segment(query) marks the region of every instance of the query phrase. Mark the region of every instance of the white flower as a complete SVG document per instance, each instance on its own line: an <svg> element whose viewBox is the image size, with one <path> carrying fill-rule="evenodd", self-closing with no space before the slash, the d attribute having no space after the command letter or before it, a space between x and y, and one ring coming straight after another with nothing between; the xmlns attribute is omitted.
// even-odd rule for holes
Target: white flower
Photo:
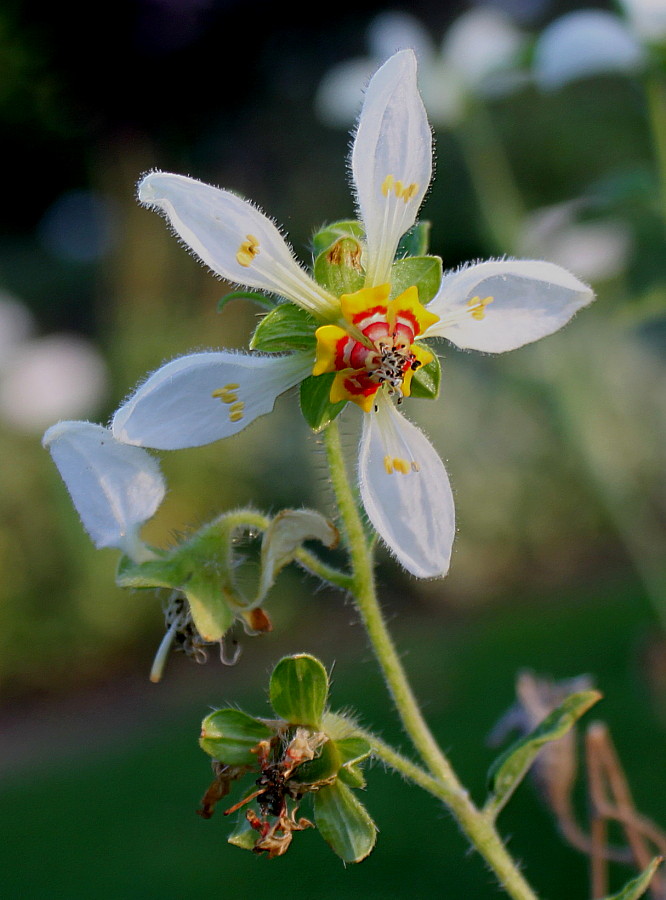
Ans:
<svg viewBox="0 0 666 900"><path fill-rule="evenodd" d="M153 555L139 539L140 527L152 517L164 498L166 487L157 461L144 450L117 442L106 428L89 422L63 421L48 429L43 438L43 444L50 452L86 530L97 547L116 547L138 563Z"/></svg>
<svg viewBox="0 0 666 900"><path fill-rule="evenodd" d="M427 308L420 301L416 285L391 295L392 267L400 237L413 225L431 178L432 158L431 133L416 83L416 58L411 50L396 53L378 71L369 84L353 144L351 168L358 209L365 233L362 261L366 277L362 289L336 298L315 282L297 262L274 225L259 210L232 194L177 175L154 173L145 177L138 188L141 201L164 213L179 237L219 275L237 283L281 294L319 320L316 351L273 356L225 352L198 353L172 361L153 374L115 414L112 427L116 440L159 450L200 445L233 434L270 409L279 394L309 375L334 374L329 400L351 400L364 411L358 474L366 513L384 541L406 569L419 577L443 576L448 569L455 530L453 498L443 463L422 432L401 415L393 401L410 395L415 371L435 358L420 340L442 335L460 347L495 352L510 350L557 330L594 297L590 289L568 272L546 262L501 260L472 265L447 275Z"/></svg>
<svg viewBox="0 0 666 900"><path fill-rule="evenodd" d="M489 7L477 7L462 14L448 27L439 49L418 20L408 13L392 11L381 13L372 20L368 30L369 55L340 62L327 73L318 87L315 104L319 117L327 124L346 127L355 119L362 104L364 87L375 70L397 50L412 48L419 61L421 94L430 118L435 126L451 127L462 117L468 97L480 97L505 93L517 85L522 79L515 62L526 40L501 10Z"/></svg>

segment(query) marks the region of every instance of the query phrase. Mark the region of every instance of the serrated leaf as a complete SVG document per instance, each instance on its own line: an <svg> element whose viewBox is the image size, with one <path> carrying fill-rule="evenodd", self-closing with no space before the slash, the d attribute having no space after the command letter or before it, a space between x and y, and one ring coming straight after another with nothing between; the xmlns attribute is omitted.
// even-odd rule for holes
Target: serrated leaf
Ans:
<svg viewBox="0 0 666 900"><path fill-rule="evenodd" d="M412 286L416 286L418 290L418 297L421 304L426 305L436 294L440 286L442 278L442 262L439 257L431 256L420 256L396 260L392 267L391 278L391 298L398 296Z"/></svg>
<svg viewBox="0 0 666 900"><path fill-rule="evenodd" d="M321 788L314 796L314 809L316 825L322 836L336 854L347 863L356 863L367 857L372 850L376 841L376 826L365 808L347 786L338 779L332 784Z"/></svg>
<svg viewBox="0 0 666 900"><path fill-rule="evenodd" d="M307 423L312 430L317 433L321 431L326 427L337 417L347 404L345 400L334 403L330 402L330 391L332 383L335 377L335 373L326 373L316 376L309 376L300 383L300 405L302 413Z"/></svg>
<svg viewBox="0 0 666 900"><path fill-rule="evenodd" d="M345 236L340 238L316 257L313 269L313 274L316 281L336 297L356 292L364 286L365 278L365 273L361 265L362 245L355 237Z"/></svg>
<svg viewBox="0 0 666 900"><path fill-rule="evenodd" d="M518 740L492 764L488 774L491 793L484 810L492 815L496 815L508 801L543 746L564 736L582 715L602 697L600 692L593 690L576 692L567 698L544 719L530 734Z"/></svg>
<svg viewBox="0 0 666 900"><path fill-rule="evenodd" d="M336 222L328 224L322 228L313 235L313 256L317 257L340 238L348 236L360 240L364 240L364 229L360 222L353 220L341 220Z"/></svg>
<svg viewBox="0 0 666 900"><path fill-rule="evenodd" d="M326 669L319 660L308 654L299 654L281 659L273 670L270 680L269 693L270 701L276 714L290 724L309 726L318 731L327 700L329 685Z"/></svg>
<svg viewBox="0 0 666 900"><path fill-rule="evenodd" d="M653 877L657 869L663 860L663 857L656 857L639 876L627 883L620 892L606 897L605 900L637 900L645 894L649 887Z"/></svg>
<svg viewBox="0 0 666 900"><path fill-rule="evenodd" d="M398 258L406 257L423 256L427 254L429 246L430 226L430 222L425 221L423 222L418 222L403 235L399 243L396 254Z"/></svg>
<svg viewBox="0 0 666 900"><path fill-rule="evenodd" d="M203 719L199 743L202 749L216 760L227 765L257 765L257 754L250 752L261 740L269 740L273 735L273 731L263 722L237 709L228 708L215 711Z"/></svg>
<svg viewBox="0 0 666 900"><path fill-rule="evenodd" d="M319 325L311 315L301 308L291 303L282 303L260 320L250 341L250 349L268 352L281 352L299 350L315 350L316 346L315 330Z"/></svg>
<svg viewBox="0 0 666 900"><path fill-rule="evenodd" d="M439 394L441 379L441 363L436 355L430 362L416 370L412 377L410 389L410 396L419 399L436 399Z"/></svg>
<svg viewBox="0 0 666 900"><path fill-rule="evenodd" d="M253 291L232 291L220 298L217 304L217 312L221 312L228 303L234 300L243 299L253 301L266 308L272 310L276 305L278 301L273 297Z"/></svg>

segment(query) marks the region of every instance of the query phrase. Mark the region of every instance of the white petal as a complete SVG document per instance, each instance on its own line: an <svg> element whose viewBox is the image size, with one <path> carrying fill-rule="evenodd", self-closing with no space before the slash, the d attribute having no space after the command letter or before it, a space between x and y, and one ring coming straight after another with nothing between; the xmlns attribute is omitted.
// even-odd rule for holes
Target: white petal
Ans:
<svg viewBox="0 0 666 900"><path fill-rule="evenodd" d="M428 330L427 337L444 336L459 347L489 352L504 352L537 340L556 331L569 321L576 311L594 300L594 292L565 269L552 263L532 260L492 260L463 268L446 275L437 294L427 308L440 317L440 321ZM474 307L487 298L493 299L485 305L482 318L473 317Z"/></svg>
<svg viewBox="0 0 666 900"><path fill-rule="evenodd" d="M379 398L377 413L365 414L359 456L359 475L362 499L369 518L378 533L401 564L415 576L424 578L443 576L448 571L455 532L454 502L447 473L439 456L421 431L401 416L391 401ZM387 458L404 460L410 470L406 472L387 470Z"/></svg>
<svg viewBox="0 0 666 900"><path fill-rule="evenodd" d="M416 59L412 50L403 50L391 57L376 73L368 86L354 141L351 163L359 210L366 229L368 285L378 285L389 280L390 267L401 235L413 224L430 181L432 168L432 137L424 106L417 88ZM409 193L399 196L401 188Z"/></svg>
<svg viewBox="0 0 666 900"><path fill-rule="evenodd" d="M117 440L141 446L167 450L199 446L236 434L256 418L271 411L278 396L311 373L313 362L311 356L300 354L272 357L220 351L188 355L169 362L150 376L115 414L112 425L113 433Z"/></svg>
<svg viewBox="0 0 666 900"><path fill-rule="evenodd" d="M138 540L138 531L142 524L152 517L163 499L166 487L157 461L143 449L118 443L107 429L99 425L86 422L65 421L51 427L44 436L43 444L50 452L86 529L97 547L117 547L134 558Z"/></svg>
<svg viewBox="0 0 666 900"><path fill-rule="evenodd" d="M534 56L534 76L539 86L545 89L556 89L576 79L612 72L635 72L644 62L643 49L638 41L620 18L606 11L589 9L575 11L562 16L545 28L535 45Z"/></svg>
<svg viewBox="0 0 666 900"><path fill-rule="evenodd" d="M219 275L232 282L282 295L318 315L335 314L339 308L338 302L315 283L298 264L276 226L260 211L231 192L216 188L194 179L174 174L154 172L143 178L138 187L139 201L163 213L175 231L203 262Z"/></svg>

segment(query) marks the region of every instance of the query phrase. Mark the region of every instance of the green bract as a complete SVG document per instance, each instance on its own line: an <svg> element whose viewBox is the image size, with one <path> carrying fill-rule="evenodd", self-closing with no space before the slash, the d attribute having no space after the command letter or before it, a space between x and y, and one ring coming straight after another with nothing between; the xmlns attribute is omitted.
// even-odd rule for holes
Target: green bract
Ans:
<svg viewBox="0 0 666 900"><path fill-rule="evenodd" d="M277 715L290 724L300 724L319 729L327 700L329 685L328 676L322 663L313 656L306 654L300 654L295 656L287 657L280 661L274 669L270 679L269 693L271 704Z"/></svg>
<svg viewBox="0 0 666 900"><path fill-rule="evenodd" d="M222 709L210 714L203 720L199 746L217 762L216 777L202 802L204 818L210 817L216 802L228 794L232 782L254 771L256 781L226 813L240 810L238 822L228 842L245 849L267 853L271 857L285 853L294 832L313 825L308 819L297 817L298 807L305 796L313 793L316 824L330 847L346 862L356 862L368 855L375 843L376 827L366 810L350 789L365 786L360 764L371 754L371 746L364 737L355 732L355 725L348 717L330 713L327 708L329 681L325 666L309 654L299 654L281 659L270 677L269 696L277 719L258 719L236 709Z"/></svg>

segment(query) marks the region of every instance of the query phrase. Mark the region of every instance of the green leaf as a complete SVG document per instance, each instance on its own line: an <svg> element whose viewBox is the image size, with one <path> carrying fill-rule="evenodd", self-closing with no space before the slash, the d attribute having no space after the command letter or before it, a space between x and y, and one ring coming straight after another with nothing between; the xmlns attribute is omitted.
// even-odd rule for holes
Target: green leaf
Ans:
<svg viewBox="0 0 666 900"><path fill-rule="evenodd" d="M274 309L278 301L276 298L260 293L252 291L234 291L225 295L218 301L217 308L217 313L221 312L226 305L233 300L244 299L253 301L270 310Z"/></svg>
<svg viewBox="0 0 666 900"><path fill-rule="evenodd" d="M359 862L368 856L374 846L376 839L376 826L365 808L346 785L337 780L332 784L321 788L314 796L314 808L316 825L322 836L337 855L347 863Z"/></svg>
<svg viewBox="0 0 666 900"><path fill-rule="evenodd" d="M250 752L261 740L269 740L273 735L273 731L264 723L237 709L228 708L215 711L204 718L199 742L202 749L216 760L228 765L240 765L257 766L257 754Z"/></svg>
<svg viewBox="0 0 666 900"><path fill-rule="evenodd" d="M398 260L392 265L391 282L391 298L396 297L412 286L416 286L418 290L418 297L421 304L425 305L434 297L438 290L442 279L442 262L439 257L431 256L418 256Z"/></svg>
<svg viewBox="0 0 666 900"><path fill-rule="evenodd" d="M439 393L441 378L441 367L439 359L436 355L430 362L415 371L411 381L410 396L419 399L436 399Z"/></svg>
<svg viewBox="0 0 666 900"><path fill-rule="evenodd" d="M346 400L334 403L330 402L330 391L332 383L335 377L335 373L327 373L317 376L309 376L300 383L300 405L302 413L309 427L317 433L321 431L335 419L347 404Z"/></svg>
<svg viewBox="0 0 666 900"><path fill-rule="evenodd" d="M488 774L491 792L485 808L488 813L495 815L501 810L525 775L539 751L545 744L563 737L583 714L602 697L600 692L592 690L578 692L571 695L548 715L530 734L518 740L492 764Z"/></svg>
<svg viewBox="0 0 666 900"><path fill-rule="evenodd" d="M319 729L328 695L329 683L325 668L319 660L308 654L299 654L281 659L272 672L269 690L270 701L276 714L290 724L309 726L315 729Z"/></svg>
<svg viewBox="0 0 666 900"><path fill-rule="evenodd" d="M280 352L298 350L310 350L314 352L316 345L315 331L319 324L309 313L292 303L284 303L279 305L259 321L250 342L250 349L268 352Z"/></svg>
<svg viewBox="0 0 666 900"><path fill-rule="evenodd" d="M426 221L417 223L402 236L397 249L397 258L408 257L423 256L427 254L429 245L430 227L431 223Z"/></svg>
<svg viewBox="0 0 666 900"><path fill-rule="evenodd" d="M345 236L340 238L316 257L314 264L313 273L315 280L333 294L338 297L344 294L354 293L362 288L365 282L365 273L361 265L362 245L355 237Z"/></svg>
<svg viewBox="0 0 666 900"><path fill-rule="evenodd" d="M612 895L605 898L605 900L637 900L644 895L648 888L657 869L663 860L663 857L656 857L640 875L626 884L624 888L618 893Z"/></svg>
<svg viewBox="0 0 666 900"><path fill-rule="evenodd" d="M313 253L315 258L327 249L341 237L350 237L360 240L364 240L364 229L360 222L352 220L342 220L327 225L314 234L313 239Z"/></svg>

